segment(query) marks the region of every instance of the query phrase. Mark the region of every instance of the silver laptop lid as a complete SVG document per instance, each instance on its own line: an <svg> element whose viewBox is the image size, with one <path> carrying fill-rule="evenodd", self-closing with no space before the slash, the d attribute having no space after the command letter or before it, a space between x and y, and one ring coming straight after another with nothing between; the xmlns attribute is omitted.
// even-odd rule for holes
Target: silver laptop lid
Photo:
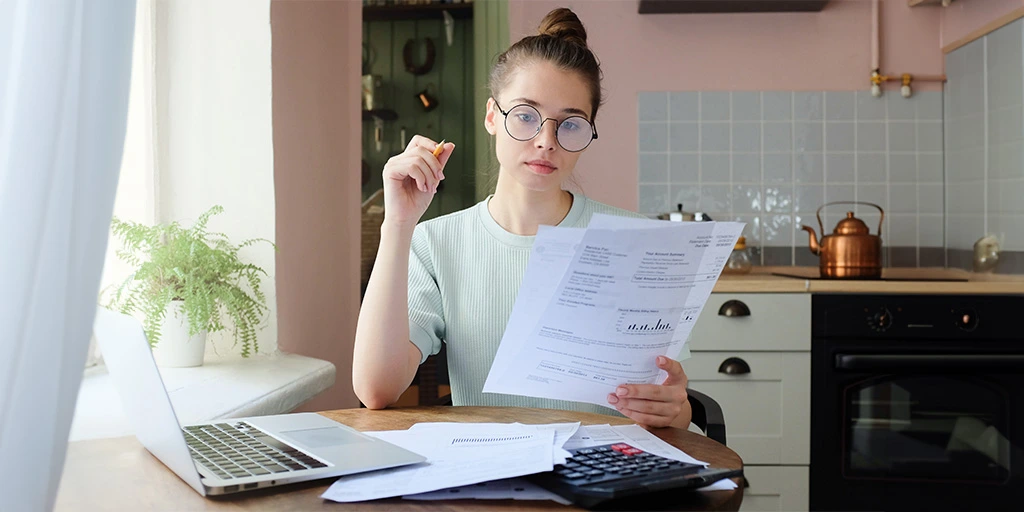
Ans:
<svg viewBox="0 0 1024 512"><path fill-rule="evenodd" d="M131 423L137 438L148 450L189 485L205 497L206 492L182 434L180 425L159 372L140 322L134 318L100 307L97 311L94 327L95 336L109 373L120 396L125 414Z"/></svg>

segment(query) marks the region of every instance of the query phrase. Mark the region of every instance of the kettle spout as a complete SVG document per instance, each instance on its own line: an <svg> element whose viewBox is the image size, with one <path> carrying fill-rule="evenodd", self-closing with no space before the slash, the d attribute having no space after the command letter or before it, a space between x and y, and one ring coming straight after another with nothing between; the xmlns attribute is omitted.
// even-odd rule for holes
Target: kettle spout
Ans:
<svg viewBox="0 0 1024 512"><path fill-rule="evenodd" d="M809 233L809 249L813 254L818 255L820 251L820 247L817 238L816 234L813 228L805 225L801 228Z"/></svg>

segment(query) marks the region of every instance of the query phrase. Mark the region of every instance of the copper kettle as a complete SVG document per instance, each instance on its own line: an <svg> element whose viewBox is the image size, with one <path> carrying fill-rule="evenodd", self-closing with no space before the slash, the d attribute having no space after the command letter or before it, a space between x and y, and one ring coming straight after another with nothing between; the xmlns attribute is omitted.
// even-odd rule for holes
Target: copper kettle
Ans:
<svg viewBox="0 0 1024 512"><path fill-rule="evenodd" d="M812 253L819 255L819 269L822 278L875 279L882 277L882 251L881 228L884 217L884 212L881 207L875 204L862 202L840 201L822 205L817 212L817 219L823 236L819 244L813 228L805 225L801 228L809 232L809 247ZM838 222L832 234L825 235L820 213L823 207L837 204L861 204L877 208L880 213L878 235L872 235L869 228L862 220L855 217L853 212L847 212L846 218Z"/></svg>

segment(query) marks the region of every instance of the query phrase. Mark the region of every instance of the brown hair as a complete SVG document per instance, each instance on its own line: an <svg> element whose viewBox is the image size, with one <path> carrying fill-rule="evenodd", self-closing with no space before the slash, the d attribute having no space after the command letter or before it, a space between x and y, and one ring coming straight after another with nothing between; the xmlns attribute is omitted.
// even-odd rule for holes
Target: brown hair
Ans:
<svg viewBox="0 0 1024 512"><path fill-rule="evenodd" d="M499 56L490 74L488 83L492 96L496 97L509 82L514 71L536 60L547 61L565 70L578 73L586 83L591 93L591 123L595 118L602 99L600 84L601 76L600 66L594 54L587 45L587 36L585 28L575 13L566 8L558 8L549 12L541 22L538 29L539 34L525 37L511 46Z"/></svg>

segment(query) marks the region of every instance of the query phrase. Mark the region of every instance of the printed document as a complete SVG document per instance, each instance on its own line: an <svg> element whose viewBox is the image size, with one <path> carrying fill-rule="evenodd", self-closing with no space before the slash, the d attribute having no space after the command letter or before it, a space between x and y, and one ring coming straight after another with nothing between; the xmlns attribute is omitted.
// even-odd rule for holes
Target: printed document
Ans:
<svg viewBox="0 0 1024 512"><path fill-rule="evenodd" d="M655 358L661 354L676 359L712 290L745 224L732 222L677 223L640 219L632 219L596 214L587 228L539 227L521 288L483 391L590 403L611 408L605 397L621 383L659 384L668 376L655 366Z"/></svg>
<svg viewBox="0 0 1024 512"><path fill-rule="evenodd" d="M508 424L446 424L458 426L427 426L401 431L383 431L366 433L425 456L428 461L418 464L342 477L329 487L320 497L339 502L355 502L422 493L446 488L520 476L553 470L554 464L553 452L556 447L561 452L561 445L555 445L556 432L560 432L559 438L566 440L576 430L577 424L557 424L552 426Z"/></svg>

